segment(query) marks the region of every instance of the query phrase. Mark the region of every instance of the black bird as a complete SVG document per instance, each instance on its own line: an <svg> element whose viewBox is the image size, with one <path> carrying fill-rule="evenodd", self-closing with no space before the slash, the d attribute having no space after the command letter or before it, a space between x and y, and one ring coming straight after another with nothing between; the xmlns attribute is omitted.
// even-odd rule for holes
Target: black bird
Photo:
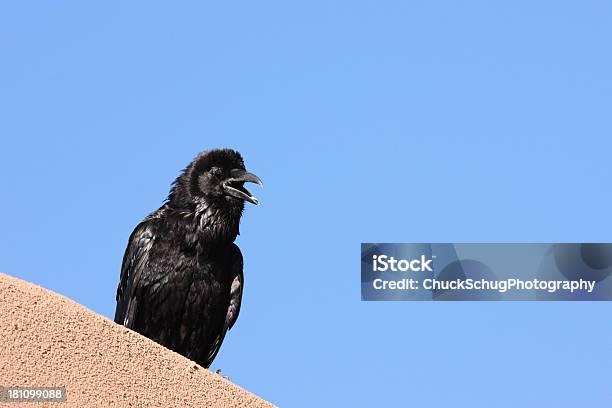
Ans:
<svg viewBox="0 0 612 408"><path fill-rule="evenodd" d="M257 205L257 200L244 186L245 182L263 183L257 176L246 171L241 155L232 149L218 149L205 152L196 157L173 183L167 200L159 209L148 216L137 226L131 235L123 260L117 295L116 322L136 331L206 367L210 365L217 354L227 331L234 325L240 310L243 285L243 261L241 252L233 242L239 233L239 222L244 209L244 200Z"/></svg>

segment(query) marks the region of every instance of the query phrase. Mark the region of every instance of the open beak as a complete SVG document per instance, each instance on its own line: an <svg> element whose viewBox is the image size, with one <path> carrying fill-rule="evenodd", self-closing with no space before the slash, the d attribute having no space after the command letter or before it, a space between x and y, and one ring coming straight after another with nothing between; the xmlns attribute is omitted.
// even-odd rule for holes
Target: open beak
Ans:
<svg viewBox="0 0 612 408"><path fill-rule="evenodd" d="M263 186L263 183L259 177L242 169L234 169L230 171L230 178L229 178L223 182L223 187L227 194L237 198L242 199L258 206L259 203L256 197L251 194L244 186L244 182L251 182Z"/></svg>

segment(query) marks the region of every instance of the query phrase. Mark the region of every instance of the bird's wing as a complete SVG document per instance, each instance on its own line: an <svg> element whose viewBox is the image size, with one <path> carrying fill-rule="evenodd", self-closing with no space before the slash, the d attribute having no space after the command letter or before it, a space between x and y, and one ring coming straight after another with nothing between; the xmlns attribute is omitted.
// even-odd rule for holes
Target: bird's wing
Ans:
<svg viewBox="0 0 612 408"><path fill-rule="evenodd" d="M230 293L230 301L226 317L225 328L227 330L231 329L235 323L238 317L240 311L244 280L243 275L243 257L238 247L234 244L232 244L232 274L233 278Z"/></svg>
<svg viewBox="0 0 612 408"><path fill-rule="evenodd" d="M145 220L137 226L131 235L129 241L123 260L121 271L121 276L116 296L117 302L117 307L115 317L115 322L129 327L133 326L135 320L137 308L137 297L134 296L147 266L149 254L154 240L154 220Z"/></svg>
<svg viewBox="0 0 612 408"><path fill-rule="evenodd" d="M240 311L243 288L243 257L238 247L233 243L230 248L230 268L232 279L230 291L230 299L223 329L215 339L206 360L206 367L210 366L217 354L228 330L232 328L236 321Z"/></svg>

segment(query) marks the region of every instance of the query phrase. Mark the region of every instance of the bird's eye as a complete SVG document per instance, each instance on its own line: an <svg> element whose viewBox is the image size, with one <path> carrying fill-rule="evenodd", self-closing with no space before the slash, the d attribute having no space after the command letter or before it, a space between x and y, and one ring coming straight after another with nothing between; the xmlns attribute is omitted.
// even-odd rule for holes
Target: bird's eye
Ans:
<svg viewBox="0 0 612 408"><path fill-rule="evenodd" d="M209 171L210 174L217 177L221 175L222 175L222 169L218 167L212 167Z"/></svg>

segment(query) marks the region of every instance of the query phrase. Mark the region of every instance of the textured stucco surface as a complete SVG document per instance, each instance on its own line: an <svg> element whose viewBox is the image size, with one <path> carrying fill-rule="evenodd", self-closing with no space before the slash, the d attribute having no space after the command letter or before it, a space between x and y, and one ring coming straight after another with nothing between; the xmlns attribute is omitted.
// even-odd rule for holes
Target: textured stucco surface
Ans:
<svg viewBox="0 0 612 408"><path fill-rule="evenodd" d="M62 403L0 404L4 406L102 407L272 407L270 404L189 360L111 321L60 295L10 276L0 274L0 386L66 386L67 400Z"/></svg>

